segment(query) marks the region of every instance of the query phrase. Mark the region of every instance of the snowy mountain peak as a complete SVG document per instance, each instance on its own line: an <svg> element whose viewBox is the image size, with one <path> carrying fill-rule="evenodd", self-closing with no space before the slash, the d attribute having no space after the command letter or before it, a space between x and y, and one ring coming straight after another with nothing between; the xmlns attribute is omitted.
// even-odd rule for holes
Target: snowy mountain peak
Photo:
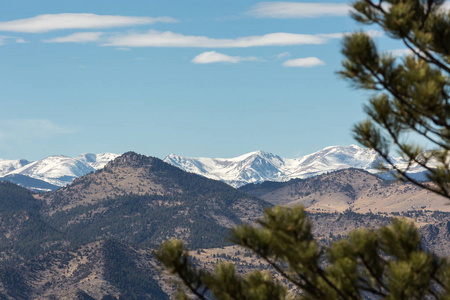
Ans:
<svg viewBox="0 0 450 300"><path fill-rule="evenodd" d="M195 173L213 179L222 181L235 187L239 187L246 184L268 181L286 181L296 178L305 178L341 169L354 168L362 169L374 173L380 172L376 167L382 160L375 151L355 145L347 146L329 146L311 154L292 159L281 157L272 153L259 150L251 152L233 158L210 158L204 157L190 158L170 153L163 161L180 168L185 171ZM109 162L117 158L120 154L108 153L84 153L74 158L61 155L50 156L42 160L31 162L24 160L0 160L0 177L13 176L17 175L34 178L58 186L64 186L70 183L76 178L102 168ZM424 169L418 167L412 170L416 178L424 177ZM406 163L400 158L390 158L398 167L403 168ZM390 173L382 175L386 178L392 177Z"/></svg>
<svg viewBox="0 0 450 300"><path fill-rule="evenodd" d="M235 187L238 187L246 184L267 181L287 181L294 178L305 178L336 170L348 168L358 168L373 172L377 172L374 168L374 161L380 160L378 156L373 150L360 147L356 145L350 145L348 146L330 146L311 154L301 157L293 159L284 158L268 152L260 151L256 151L232 158L187 158L177 155L172 154L166 157L164 161L180 168L186 171L192 172L210 178L223 181Z"/></svg>
<svg viewBox="0 0 450 300"><path fill-rule="evenodd" d="M92 153L85 153L77 157L78 160L83 162L87 164L96 170L102 169L109 161L113 160L119 156L121 156L119 154L109 153L94 154Z"/></svg>
<svg viewBox="0 0 450 300"><path fill-rule="evenodd" d="M0 177L4 177L10 175L21 175L44 181L57 186L64 186L70 183L76 178L102 168L111 160L120 155L111 153L94 154L90 153L86 153L74 158L62 155L54 155L34 162L30 162L26 160L0 160Z"/></svg>
<svg viewBox="0 0 450 300"><path fill-rule="evenodd" d="M91 163L96 161L97 155L92 153L84 153L77 157L78 159L82 160L84 159L86 163Z"/></svg>
<svg viewBox="0 0 450 300"><path fill-rule="evenodd" d="M4 160L0 159L0 177L2 177L17 169L22 167L30 163L29 161L24 159L14 160Z"/></svg>
<svg viewBox="0 0 450 300"><path fill-rule="evenodd" d="M71 182L76 178L96 170L78 159L60 155L54 155L41 160L33 162L13 171L8 174L18 174L45 181L58 186L63 186Z"/></svg>

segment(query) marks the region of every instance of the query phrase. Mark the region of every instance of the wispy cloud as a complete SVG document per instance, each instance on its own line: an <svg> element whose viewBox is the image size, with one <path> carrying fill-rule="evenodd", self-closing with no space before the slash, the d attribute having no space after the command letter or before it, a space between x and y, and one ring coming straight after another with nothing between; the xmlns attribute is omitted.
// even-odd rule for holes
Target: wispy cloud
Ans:
<svg viewBox="0 0 450 300"><path fill-rule="evenodd" d="M283 59L291 56L292 55L288 52L285 52L281 53L277 55L277 59Z"/></svg>
<svg viewBox="0 0 450 300"><path fill-rule="evenodd" d="M186 47L209 48L241 48L267 46L285 46L294 45L317 44L322 44L326 42L326 38L315 35L286 33L272 33L264 35L241 37L233 39L219 39L202 36L189 36L168 31L163 32L151 30L146 33L133 33L126 35L121 35L109 38L109 41L103 44L105 46L130 47Z"/></svg>
<svg viewBox="0 0 450 300"><path fill-rule="evenodd" d="M169 23L178 22L174 19L169 17L156 17L158 18L146 17L120 16L116 15L101 15L86 13L63 13L61 14L51 14L39 15L34 17L3 22L0 22L0 31L20 32L31 33L40 33L65 29L94 29L133 26L140 25L153 24L157 22Z"/></svg>
<svg viewBox="0 0 450 300"><path fill-rule="evenodd" d="M373 38L384 37L385 35L383 31L375 30L366 30L368 31L364 31L364 33Z"/></svg>
<svg viewBox="0 0 450 300"><path fill-rule="evenodd" d="M324 3L309 3L287 2L262 2L257 4L250 9L249 14L259 18L280 18L284 19L293 18L313 18L325 16L348 16L351 8L348 4Z"/></svg>
<svg viewBox="0 0 450 300"><path fill-rule="evenodd" d="M49 43L81 43L94 42L99 41L101 37L104 33L102 32L78 32L80 33L75 33L70 35L44 40L42 41Z"/></svg>
<svg viewBox="0 0 450 300"><path fill-rule="evenodd" d="M348 35L350 35L354 32L344 32L342 33L335 33L321 34L317 34L318 37L320 37L328 39L340 39ZM368 31L364 31L364 33L373 38L382 37L384 36L384 32L377 30L366 30Z"/></svg>
<svg viewBox="0 0 450 300"><path fill-rule="evenodd" d="M338 39L342 38L347 35L351 34L351 32L344 32L342 33L336 33L322 34L318 34L319 37L330 39Z"/></svg>
<svg viewBox="0 0 450 300"><path fill-rule="evenodd" d="M38 139L43 138L49 138L53 137L57 135L66 134L76 132L75 129L59 125L49 120L45 119L11 119L0 121L0 138L4 140L7 139L17 140L21 139L30 138Z"/></svg>
<svg viewBox="0 0 450 300"><path fill-rule="evenodd" d="M23 38L12 36L0 36L0 45L3 45L7 44L11 42L16 43L27 43Z"/></svg>
<svg viewBox="0 0 450 300"><path fill-rule="evenodd" d="M298 67L305 68L319 66L325 65L325 62L316 57L307 57L305 58L300 58L296 59L288 60L283 63L283 66L290 67Z"/></svg>
<svg viewBox="0 0 450 300"><path fill-rule="evenodd" d="M209 52L204 52L198 55L191 60L191 62L198 64L220 63L238 63L242 61L255 61L259 59L255 57L252 57L231 56L213 51L207 51Z"/></svg>
<svg viewBox="0 0 450 300"><path fill-rule="evenodd" d="M388 50L386 52L394 56L404 56L409 55L414 53L410 50L411 49L406 48L402 49L398 49Z"/></svg>

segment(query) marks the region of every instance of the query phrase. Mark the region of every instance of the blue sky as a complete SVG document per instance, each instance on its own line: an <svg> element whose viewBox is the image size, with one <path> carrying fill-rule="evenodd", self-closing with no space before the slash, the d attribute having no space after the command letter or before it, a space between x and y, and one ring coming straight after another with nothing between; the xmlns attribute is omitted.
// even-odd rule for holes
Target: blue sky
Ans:
<svg viewBox="0 0 450 300"><path fill-rule="evenodd" d="M231 157L255 150L263 150L287 157L298 157L331 145L346 145L354 143L351 132L352 124L365 118L362 107L369 94L354 89L336 75L342 59L340 52L341 34L362 28L347 16L348 8L345 2L336 1L328 3L235 1L191 1L107 0L85 1L15 0L3 5L0 14L0 56L1 61L0 100L0 159L26 158L32 160L56 154L73 156L87 152L110 152L121 153L129 150L162 158L171 153L187 156ZM370 30L380 47L386 50L402 49L402 45L387 38L376 28L363 28Z"/></svg>

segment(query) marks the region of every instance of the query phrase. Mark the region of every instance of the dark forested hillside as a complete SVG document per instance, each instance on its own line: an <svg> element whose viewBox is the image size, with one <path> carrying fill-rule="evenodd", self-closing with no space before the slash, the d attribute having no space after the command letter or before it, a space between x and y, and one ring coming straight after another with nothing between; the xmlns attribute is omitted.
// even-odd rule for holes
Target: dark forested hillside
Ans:
<svg viewBox="0 0 450 300"><path fill-rule="evenodd" d="M40 210L42 206L42 202L35 199L29 190L8 182L0 182L0 261L14 261L29 258L44 251L63 243L63 237L59 231L49 225L40 214Z"/></svg>
<svg viewBox="0 0 450 300"><path fill-rule="evenodd" d="M0 212L4 213L7 212L15 212L19 210L26 210L34 212L38 212L41 206L41 202L37 200L33 197L33 193L27 189L21 187L9 182L0 182Z"/></svg>
<svg viewBox="0 0 450 300"><path fill-rule="evenodd" d="M42 180L37 179L27 176L19 174L12 174L2 177L0 177L0 181L5 181L13 183L23 187L25 187L30 190L37 192L44 192L53 191L59 189L60 187L49 183Z"/></svg>

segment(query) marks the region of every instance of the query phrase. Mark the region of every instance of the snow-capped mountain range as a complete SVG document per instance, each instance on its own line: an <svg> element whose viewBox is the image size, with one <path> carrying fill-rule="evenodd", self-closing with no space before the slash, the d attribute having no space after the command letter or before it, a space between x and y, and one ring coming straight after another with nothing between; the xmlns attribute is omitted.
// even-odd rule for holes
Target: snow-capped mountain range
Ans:
<svg viewBox="0 0 450 300"><path fill-rule="evenodd" d="M30 162L26 160L0 160L0 177L7 178L22 178L24 176L43 181L57 187L61 187L71 183L74 179L104 167L107 163L120 155L120 154L107 153L97 154L87 153L75 157L71 157L60 155L51 156L38 161ZM35 188L35 190L39 190L39 188Z"/></svg>
<svg viewBox="0 0 450 300"><path fill-rule="evenodd" d="M306 178L341 169L354 168L362 169L372 173L380 172L376 167L381 160L379 156L372 150L354 145L344 146L331 146L314 153L294 159L284 158L271 153L260 151L251 152L234 158L192 158L171 154L166 157L164 161L183 170L201 175L208 178L222 181L234 187L239 187L249 183L258 183L266 181L276 181L281 182L297 178ZM38 161L30 162L26 160L0 160L0 180L7 180L37 191L45 191L65 186L71 183L74 179L104 167L107 163L121 154L105 153L99 154L87 153L74 157L59 155L51 156ZM417 179L425 179L423 168L415 166L410 172ZM400 167L405 165L404 160L397 158L390 159ZM393 177L389 174L382 174L385 178Z"/></svg>
<svg viewBox="0 0 450 300"><path fill-rule="evenodd" d="M283 158L273 154L261 151L252 152L244 155L233 158L188 158L173 154L166 157L164 161L180 168L186 171L198 174L213 179L220 180L234 187L239 187L249 183L257 183L267 181L276 181L281 182L297 178L306 178L337 170L351 168L356 168L365 170L371 173L377 173L381 172L375 167L383 160L374 150L360 147L356 145L344 146L331 146L314 153L294 159ZM416 167L409 171L418 179L424 179L423 169ZM405 164L401 158L391 158L391 161L400 166ZM387 178L392 178L391 174L383 174Z"/></svg>

